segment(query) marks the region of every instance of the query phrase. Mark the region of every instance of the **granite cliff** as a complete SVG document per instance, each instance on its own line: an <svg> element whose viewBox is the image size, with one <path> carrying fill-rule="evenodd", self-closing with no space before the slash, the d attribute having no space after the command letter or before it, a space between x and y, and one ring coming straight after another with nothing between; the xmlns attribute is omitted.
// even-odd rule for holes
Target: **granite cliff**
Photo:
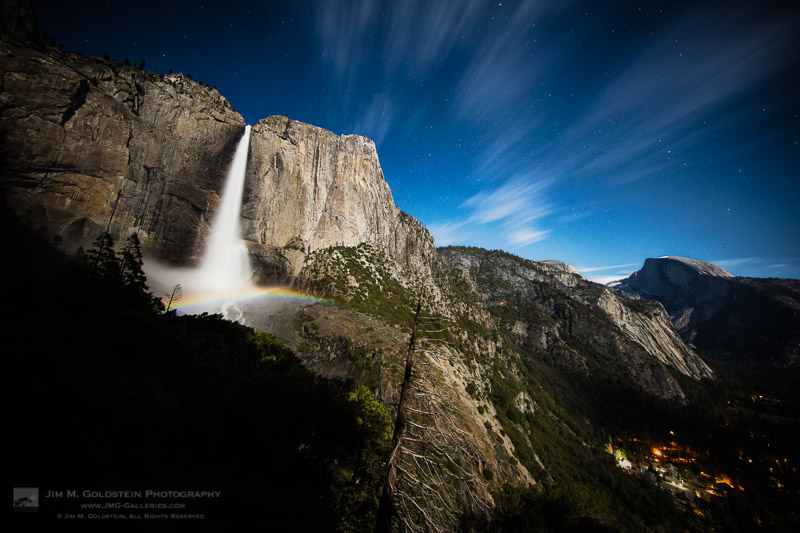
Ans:
<svg viewBox="0 0 800 533"><path fill-rule="evenodd" d="M358 135L337 135L324 129L278 116L272 116L260 121L252 129L250 157L242 211L244 238L252 243L251 248L261 263L270 263L261 257L279 258L278 264L283 264L284 281L294 279L300 272L303 259L312 252L334 246L354 247L364 242L385 251L394 262L415 277L430 276L432 264L436 262L436 252L432 236L419 222L396 207L390 189L384 178L374 143L368 138ZM267 266L264 271L279 273Z"/></svg>
<svg viewBox="0 0 800 533"><path fill-rule="evenodd" d="M0 75L3 81L0 96L0 178L6 202L37 227L46 225L52 233L61 235L70 244L85 244L107 229L117 239L132 231L138 232L148 254L177 263L190 261L201 247L234 147L244 128L244 120L216 90L177 74L164 76L103 59L87 57L50 48L35 49L0 40Z"/></svg>
<svg viewBox="0 0 800 533"><path fill-rule="evenodd" d="M729 352L762 360L768 360L781 364L797 365L800 361L800 281L785 279L739 278L712 264L680 257L647 258L642 268L614 286L616 291L639 298L655 300L664 305L674 325L684 339L702 349L720 353Z"/></svg>

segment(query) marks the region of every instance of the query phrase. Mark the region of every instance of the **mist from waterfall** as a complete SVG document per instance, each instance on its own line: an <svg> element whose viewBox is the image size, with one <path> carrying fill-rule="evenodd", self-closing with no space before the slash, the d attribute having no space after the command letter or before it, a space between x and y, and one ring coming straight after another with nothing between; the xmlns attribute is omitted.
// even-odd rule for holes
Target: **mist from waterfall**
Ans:
<svg viewBox="0 0 800 533"><path fill-rule="evenodd" d="M227 175L219 209L211 226L211 232L200 267L193 281L201 289L214 291L228 291L250 287L252 271L248 251L241 237L241 209L248 155L251 126L247 125L243 136L238 145L230 168Z"/></svg>

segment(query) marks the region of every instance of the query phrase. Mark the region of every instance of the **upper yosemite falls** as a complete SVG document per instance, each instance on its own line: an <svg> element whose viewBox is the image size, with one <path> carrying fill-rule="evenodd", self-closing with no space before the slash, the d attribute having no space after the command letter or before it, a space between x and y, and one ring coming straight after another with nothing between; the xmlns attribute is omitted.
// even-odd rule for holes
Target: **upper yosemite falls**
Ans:
<svg viewBox="0 0 800 533"><path fill-rule="evenodd" d="M762 261L757 257L713 263L674 255L639 258L636 265L574 267L536 248L557 229L590 224L592 213L557 215L565 200L534 203L560 180L544 171L602 174L608 161L636 152L632 147L608 147L592 161L564 154L560 164L542 164L539 184L500 157L534 133L499 107L528 94L510 80L502 91L492 77L516 71L515 54L487 37L499 23L478 3L383 5L377 12L365 2L317 6L324 60L336 59L331 75L356 92L356 40L372 34L384 51L376 75L400 95L405 70L421 87L476 57L509 61L507 70L475 63L440 103L419 104L432 118L455 97L475 104L454 114L461 124L484 119L486 133L433 140L467 151L488 145L491 161L442 156L455 174L470 166L511 179L492 178L450 212L452 223L405 213L407 197L430 194L435 176L398 189L383 153L395 154L380 120L401 119L384 105L369 107L362 134L340 134L278 114L253 120L206 80L148 65L66 51L49 34L42 36L34 4L12 0L0 8L0 180L6 299L15 309L5 321L4 351L16 401L10 421L19 457L11 464L15 530L129 526L135 530L400 531L793 531L800 527L800 393L800 280L734 276L735 267ZM496 42L518 31L520 48L563 7L503 2L491 8L511 11ZM613 127L626 110L605 97L637 99L630 87L609 85L592 114L574 122L570 135ZM440 134L437 119L417 116L402 133L420 144ZM426 148L424 161L390 157L431 173L437 152ZM288 91L277 66L262 91ZM643 240L632 229L617 238L621 249ZM420 26L427 34L419 43L396 29ZM586 279L594 272L617 274L608 285ZM294 8L267 2L281 21ZM418 53L402 61L386 43ZM632 166L648 164L655 145ZM635 179L620 175L624 187L636 189ZM469 51L461 41L485 37ZM425 200L436 210L450 198ZM519 156L529 166L545 155ZM492 250L462 244L496 242ZM554 155L565 146L542 141ZM437 133L412 128L431 122ZM644 125L618 142L644 134ZM595 226L584 234L604 238ZM234 8L213 7L220 17Z"/></svg>

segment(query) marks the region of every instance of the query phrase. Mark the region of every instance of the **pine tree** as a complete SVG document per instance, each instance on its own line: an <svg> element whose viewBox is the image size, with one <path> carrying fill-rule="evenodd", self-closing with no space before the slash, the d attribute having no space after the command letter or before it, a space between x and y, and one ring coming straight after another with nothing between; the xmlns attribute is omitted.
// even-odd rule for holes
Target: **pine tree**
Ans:
<svg viewBox="0 0 800 533"><path fill-rule="evenodd" d="M93 246L86 254L89 264L95 273L103 276L116 277L119 272L119 263L114 250L114 242L112 237L107 233L103 233L94 241Z"/></svg>
<svg viewBox="0 0 800 533"><path fill-rule="evenodd" d="M143 262L141 248L139 239L137 233L132 233L126 240L125 245L121 251L117 253L120 264L119 272L124 284L147 292L146 277L143 270Z"/></svg>
<svg viewBox="0 0 800 533"><path fill-rule="evenodd" d="M89 259L83 247L81 245L72 255L72 260L75 265L80 268L84 268L88 267L89 263Z"/></svg>

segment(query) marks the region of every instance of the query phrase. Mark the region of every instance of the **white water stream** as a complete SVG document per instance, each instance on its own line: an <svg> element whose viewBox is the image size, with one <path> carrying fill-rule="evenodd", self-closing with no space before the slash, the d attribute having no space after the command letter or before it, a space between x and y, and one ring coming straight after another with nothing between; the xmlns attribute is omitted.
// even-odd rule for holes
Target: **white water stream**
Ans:
<svg viewBox="0 0 800 533"><path fill-rule="evenodd" d="M249 144L251 127L247 125L243 136L238 145L230 168L227 175L219 209L212 224L211 232L201 264L194 281L199 288L216 292L246 288L252 285L250 278L252 273L248 251L241 237L241 209L249 149Z"/></svg>

